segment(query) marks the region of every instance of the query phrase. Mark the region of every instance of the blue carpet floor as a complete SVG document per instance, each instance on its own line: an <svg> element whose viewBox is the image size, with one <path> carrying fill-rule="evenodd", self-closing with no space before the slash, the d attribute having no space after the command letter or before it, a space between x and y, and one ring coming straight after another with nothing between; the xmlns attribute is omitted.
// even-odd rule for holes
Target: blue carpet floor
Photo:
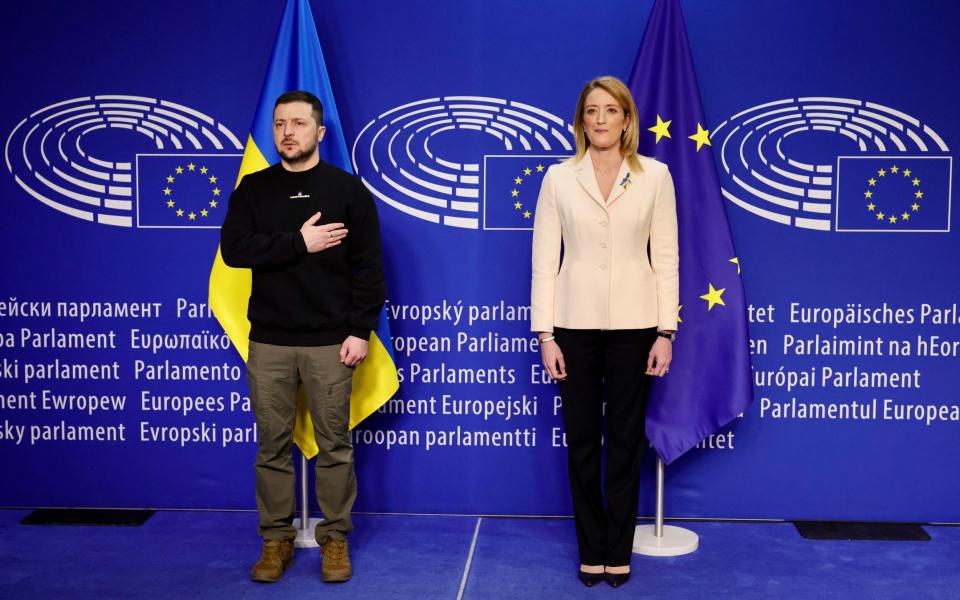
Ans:
<svg viewBox="0 0 960 600"><path fill-rule="evenodd" d="M926 526L931 542L848 542L803 540L791 524L683 523L701 537L699 551L676 559L633 556L633 578L620 590L601 585L587 590L575 579L577 560L573 526L570 520L482 518L455 517L357 515L351 542L355 579L343 584L322 584L319 579L320 559L317 549L299 549L295 563L277 584L258 584L248 581L249 568L259 555L260 542L255 533L256 517L253 513L159 512L140 527L24 526L18 522L29 510L0 510L0 599L137 598L246 598L457 599L468 560L470 564L462 594L463 599L540 598L554 599L599 597L684 599L960 599L960 528Z"/></svg>

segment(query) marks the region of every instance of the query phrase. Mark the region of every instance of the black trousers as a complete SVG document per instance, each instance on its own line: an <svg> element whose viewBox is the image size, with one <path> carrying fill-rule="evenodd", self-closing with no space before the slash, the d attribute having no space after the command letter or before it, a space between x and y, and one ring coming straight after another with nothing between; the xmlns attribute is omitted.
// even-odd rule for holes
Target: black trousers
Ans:
<svg viewBox="0 0 960 600"><path fill-rule="evenodd" d="M560 385L568 451L568 468L581 564L623 566L630 563L639 495L640 464L645 438L646 406L651 377L645 374L647 357L656 337L656 328L628 330L579 330L555 328L554 334L565 361L567 377ZM601 453L606 442L606 475L601 479ZM604 400L606 400L606 433L604 437Z"/></svg>

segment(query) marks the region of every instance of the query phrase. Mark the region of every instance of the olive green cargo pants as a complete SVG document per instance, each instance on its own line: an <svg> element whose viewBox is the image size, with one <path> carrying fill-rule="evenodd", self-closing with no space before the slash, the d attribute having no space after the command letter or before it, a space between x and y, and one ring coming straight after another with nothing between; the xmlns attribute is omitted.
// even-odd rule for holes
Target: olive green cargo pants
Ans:
<svg viewBox="0 0 960 600"><path fill-rule="evenodd" d="M353 452L348 430L353 369L342 364L339 359L340 345L309 347L278 346L250 341L247 374L258 431L258 451L255 462L256 494L260 518L259 533L265 539L295 538L296 534L293 523L296 508L295 473L291 458L292 433L294 428L298 388L302 383L309 406L319 453L315 460L316 497L324 518L316 527L316 538L321 545L328 537L344 539L352 529L351 511L357 492Z"/></svg>

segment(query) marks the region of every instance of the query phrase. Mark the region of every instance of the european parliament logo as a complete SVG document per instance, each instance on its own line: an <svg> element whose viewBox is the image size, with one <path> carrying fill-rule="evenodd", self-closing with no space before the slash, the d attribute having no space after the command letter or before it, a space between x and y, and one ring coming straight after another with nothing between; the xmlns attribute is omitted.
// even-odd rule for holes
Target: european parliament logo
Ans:
<svg viewBox="0 0 960 600"><path fill-rule="evenodd" d="M764 219L804 229L844 232L944 232L950 230L952 162L948 146L931 126L897 109L864 100L829 97L801 97L765 103L741 111L715 127L711 136L729 180L720 189L726 200Z"/></svg>
<svg viewBox="0 0 960 600"><path fill-rule="evenodd" d="M408 103L388 110L369 122L361 131L352 147L352 161L356 171L373 195L389 206L412 217L455 228L494 230L531 230L540 183L548 167L573 154L572 127L557 116L531 105L504 99L475 96L446 96Z"/></svg>
<svg viewBox="0 0 960 600"><path fill-rule="evenodd" d="M4 154L6 165L18 185L32 198L53 209L77 219L120 227L202 228L219 226L225 205L219 198L223 189L231 189L242 158L240 141L226 126L198 110L166 100L126 95L100 95L70 99L41 108L19 122L5 141ZM217 185L225 176L228 188Z"/></svg>

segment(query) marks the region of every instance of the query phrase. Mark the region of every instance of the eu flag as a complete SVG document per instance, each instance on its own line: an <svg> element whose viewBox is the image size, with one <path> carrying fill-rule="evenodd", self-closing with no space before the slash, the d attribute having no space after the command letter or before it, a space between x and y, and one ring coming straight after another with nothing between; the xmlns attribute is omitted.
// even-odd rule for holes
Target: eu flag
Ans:
<svg viewBox="0 0 960 600"><path fill-rule="evenodd" d="M665 463L669 463L738 416L753 402L746 312L739 260L734 249L724 206L679 0L656 0L628 83L638 106L638 118L641 129L640 153L667 163L676 187L680 261L680 322L669 375L654 382L649 400L646 427L647 437Z"/></svg>
<svg viewBox="0 0 960 600"><path fill-rule="evenodd" d="M898 232L918 232L949 231L951 157L890 155L886 156L866 156L838 157L836 209L836 231Z"/></svg>
<svg viewBox="0 0 960 600"><path fill-rule="evenodd" d="M532 230L534 214L539 191L543 178L549 166L567 158L566 156L527 156L519 155L501 156L489 155L484 157L484 230Z"/></svg>
<svg viewBox="0 0 960 600"><path fill-rule="evenodd" d="M288 0L283 14L240 168L237 183L245 175L280 161L273 142L273 111L276 98L284 92L292 90L308 90L319 98L324 108L325 136L318 150L324 161L352 173L348 151L315 24L308 0ZM351 428L382 406L399 387L386 311L382 309L377 329L370 337L367 357L354 372L351 399ZM251 275L249 269L236 269L225 266L218 250L211 272L209 290L211 308L240 354L246 361L250 326L247 318L247 304L251 289ZM309 412L306 408L301 391L294 440L305 456L312 457L318 453Z"/></svg>
<svg viewBox="0 0 960 600"><path fill-rule="evenodd" d="M240 164L240 155L140 154L136 158L137 204L137 226L141 228L219 228L226 210L230 183Z"/></svg>

